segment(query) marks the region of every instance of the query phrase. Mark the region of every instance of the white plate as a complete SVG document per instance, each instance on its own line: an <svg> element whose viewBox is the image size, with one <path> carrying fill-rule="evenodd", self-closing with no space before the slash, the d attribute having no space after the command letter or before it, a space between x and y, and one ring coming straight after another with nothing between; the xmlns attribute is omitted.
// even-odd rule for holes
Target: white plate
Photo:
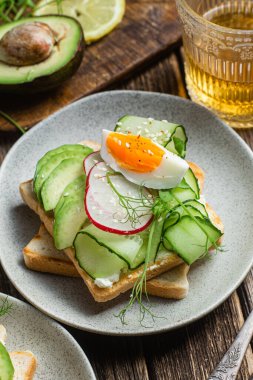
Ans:
<svg viewBox="0 0 253 380"><path fill-rule="evenodd" d="M30 131L15 144L3 163L0 175L1 196L0 194L0 248L2 265L10 280L23 296L43 312L62 322L80 329L107 334L130 335L147 334L169 330L186 324L199 318L212 310L228 297L235 288L240 284L252 265L253 225L253 154L237 134L207 110L189 101L173 96L151 93L118 91L93 95L71 105L44 121ZM81 279L73 279L38 273L27 270L23 264L22 249L33 236L39 226L38 217L23 204L18 191L19 182L32 178L37 160L48 150L65 143L74 143L84 139L91 139L100 141L102 128L113 129L118 118L125 114L134 114L182 123L185 127L189 137L187 158L198 163L206 172L205 194L208 201L222 218L225 226L224 244L227 251L218 255L211 260L203 260L190 270L190 291L188 297L181 301L169 301L157 298L152 298L154 314L166 317L166 319L157 319L150 328L140 326L138 319L138 306L134 307L128 317L128 325L122 326L120 320L114 317L127 302L129 293L105 304L96 303L90 295Z"/></svg>
<svg viewBox="0 0 253 380"><path fill-rule="evenodd" d="M35 373L34 380L44 380L48 379L59 380L68 379L79 380L95 380L95 376L87 357L72 336L61 326L30 306L12 297L8 297L8 301L12 306L10 313L0 318L0 324L4 325L7 331L7 341L6 346L8 351L32 351L37 360L37 368ZM6 295L0 292L0 305L6 299Z"/></svg>

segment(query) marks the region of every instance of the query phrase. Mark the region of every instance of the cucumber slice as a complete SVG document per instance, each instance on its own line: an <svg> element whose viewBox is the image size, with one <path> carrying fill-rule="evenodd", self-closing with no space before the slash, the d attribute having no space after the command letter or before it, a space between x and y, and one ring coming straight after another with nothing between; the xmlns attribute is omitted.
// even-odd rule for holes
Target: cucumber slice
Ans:
<svg viewBox="0 0 253 380"><path fill-rule="evenodd" d="M100 245L106 248L112 253L116 255L127 263L128 267L132 269L137 265L139 265L138 261L136 262L135 260L143 244L143 240L140 234L130 235L121 235L107 232L100 229L91 224L91 225L82 230L82 233L88 235L96 241Z"/></svg>
<svg viewBox="0 0 253 380"><path fill-rule="evenodd" d="M204 217L208 218L208 214L204 205L198 201L196 200L192 200L184 202L184 205L188 207L189 206L190 206L198 210Z"/></svg>
<svg viewBox="0 0 253 380"><path fill-rule="evenodd" d="M151 245L149 255L149 262L154 261L155 261L162 239L162 235L164 222L164 218L162 217L161 217L157 219L152 223L155 223L155 229L154 233L152 237Z"/></svg>
<svg viewBox="0 0 253 380"><path fill-rule="evenodd" d="M44 183L54 169L65 159L74 157L84 159L87 155L91 153L92 151L91 149L87 147L81 146L82 150L80 150L79 145L76 145L77 147L75 151L73 147L71 150L66 150L52 156L47 161L41 168L40 170L36 170L36 174L34 178L34 191L37 197L40 202L42 201L41 196L41 190Z"/></svg>
<svg viewBox="0 0 253 380"><path fill-rule="evenodd" d="M188 186L193 190L196 195L196 199L199 199L200 195L200 190L198 181L193 172L191 168L189 168L184 177L183 181L185 181Z"/></svg>
<svg viewBox="0 0 253 380"><path fill-rule="evenodd" d="M56 206L63 192L67 185L77 178L83 174L83 158L68 158L70 159L63 160L51 173L47 179L44 183L41 190L41 196L43 204L45 211L53 210Z"/></svg>
<svg viewBox="0 0 253 380"><path fill-rule="evenodd" d="M126 115L119 119L115 127L115 131L123 133L131 133L137 135L139 134L145 137L147 137L165 147L170 151L184 158L186 153L187 138L184 127L182 125L161 121L134 116Z"/></svg>
<svg viewBox="0 0 253 380"><path fill-rule="evenodd" d="M143 242L143 243L134 260L131 267L132 269L136 269L137 268L144 263L146 254L147 254L147 251L148 239L144 239Z"/></svg>
<svg viewBox="0 0 253 380"><path fill-rule="evenodd" d="M54 211L54 215L56 216L56 215L59 211L63 205L65 201L66 201L71 197L75 195L81 188L85 188L85 185L86 177L84 174L79 177L78 177L65 188L63 193Z"/></svg>
<svg viewBox="0 0 253 380"><path fill-rule="evenodd" d="M180 218L180 213L178 211L173 211L165 221L164 224L163 231L165 232L168 228L172 226L178 222ZM177 210L177 208L175 209Z"/></svg>
<svg viewBox="0 0 253 380"><path fill-rule="evenodd" d="M179 205L179 202L173 197L175 196L179 201L183 203L184 202L196 200L196 195L194 191L192 189L188 188L182 188L176 187L176 188L168 190L160 190L159 192L159 196L162 200L168 204L168 210L171 210L175 208Z"/></svg>
<svg viewBox="0 0 253 380"><path fill-rule="evenodd" d="M173 247L168 240L164 237L163 240L163 246L166 250L171 251L173 250Z"/></svg>
<svg viewBox="0 0 253 380"><path fill-rule="evenodd" d="M75 195L69 196L65 200L59 211L55 215L54 228L53 233L55 245L57 249L61 250L72 246L77 233L78 233L83 226L87 218L84 208L84 201L85 183L83 183L83 187L78 190Z"/></svg>
<svg viewBox="0 0 253 380"><path fill-rule="evenodd" d="M9 354L3 344L0 341L0 379L3 380L13 380L14 372L14 368L10 357Z"/></svg>
<svg viewBox="0 0 253 380"><path fill-rule="evenodd" d="M164 236L172 248L172 250L178 254L186 263L190 265L206 253L206 249L208 249L219 239L222 234L208 219L204 219L198 216L196 218L201 227L197 224L196 221L189 216L185 215L175 224L166 230ZM210 238L208 240L205 232L200 228L202 227L206 232Z"/></svg>
<svg viewBox="0 0 253 380"><path fill-rule="evenodd" d="M109 277L116 274L120 274L123 269L127 268L126 262L122 260L116 255L111 252L105 247L99 244L89 235L85 233L82 229L77 235L74 242L75 252L76 258L78 262L80 267L88 273L93 279Z"/></svg>
<svg viewBox="0 0 253 380"><path fill-rule="evenodd" d="M88 148L84 146L79 144L66 144L59 147L49 151L39 160L36 166L35 177L42 167L43 166L45 165L47 161L53 157L55 155L61 153L65 151L72 151L77 152L78 150L81 154L83 151L85 147L85 149Z"/></svg>

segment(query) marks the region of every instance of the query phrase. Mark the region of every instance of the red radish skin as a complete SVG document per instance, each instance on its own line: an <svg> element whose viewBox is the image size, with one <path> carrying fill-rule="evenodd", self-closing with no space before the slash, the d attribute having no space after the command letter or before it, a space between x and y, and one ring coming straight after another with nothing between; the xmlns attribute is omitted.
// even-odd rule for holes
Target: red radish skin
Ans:
<svg viewBox="0 0 253 380"><path fill-rule="evenodd" d="M84 171L86 175L87 177L90 171L93 167L97 163L102 161L100 154L100 151L94 151L84 158L83 164L84 168ZM94 162L94 161L98 161L99 162Z"/></svg>
<svg viewBox="0 0 253 380"><path fill-rule="evenodd" d="M86 187L84 203L85 211L90 221L98 228L106 232L113 233L121 235L133 235L141 232L148 228L151 223L153 219L153 215L151 214L150 213L150 217L147 222L140 227L126 230L122 230L105 225L100 223L93 218L87 203L88 203L89 192L91 191L91 185L90 187L91 177L92 173L93 175L94 168L98 165L102 163L103 162L98 162L100 163L95 164L88 174L86 183ZM94 198L92 195L91 196Z"/></svg>

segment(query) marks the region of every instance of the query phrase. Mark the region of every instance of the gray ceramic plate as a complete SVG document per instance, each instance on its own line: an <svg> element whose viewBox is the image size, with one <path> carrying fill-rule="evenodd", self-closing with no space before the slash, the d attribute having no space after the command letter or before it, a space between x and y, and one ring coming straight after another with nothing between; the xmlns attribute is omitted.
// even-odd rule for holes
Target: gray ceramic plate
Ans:
<svg viewBox="0 0 253 380"><path fill-rule="evenodd" d="M39 124L18 141L7 156L1 170L0 179L1 190L0 195L0 247L2 264L9 278L22 295L40 310L58 320L80 329L107 334L129 335L146 334L165 331L184 325L199 318L212 310L229 296L234 289L240 284L251 267L253 260L253 156L246 144L230 129L207 110L189 101L176 97L166 95L140 92L109 92L91 96L71 105ZM91 139L99 141L102 128L112 129L119 117L127 113L153 117L159 119L165 119L185 125L189 138L187 158L198 163L206 172L205 194L208 201L221 216L225 226L225 237L224 242L227 252L218 255L211 260L203 260L190 271L190 291L188 297L181 301L169 301L157 298L152 298L154 313L167 319L157 319L153 327L141 327L138 320L138 307L134 307L128 317L128 325L122 326L120 320L114 316L128 300L129 294L124 295L111 302L103 304L95 303L81 280L60 277L28 271L24 266L22 256L22 249L37 231L39 224L38 218L22 203L18 190L19 182L32 178L37 160L48 150L65 143L73 143L85 139Z"/></svg>
<svg viewBox="0 0 253 380"><path fill-rule="evenodd" d="M8 297L8 301L12 306L10 313L0 318L0 324L4 325L7 331L7 342L6 346L9 351L23 351L28 350L33 352L37 359L37 367L34 380L41 380L50 379L59 380L66 379L95 380L95 376L90 364L86 356L80 347L70 334L65 329L30 306L12 297ZM0 305L6 299L6 295L0 292Z"/></svg>

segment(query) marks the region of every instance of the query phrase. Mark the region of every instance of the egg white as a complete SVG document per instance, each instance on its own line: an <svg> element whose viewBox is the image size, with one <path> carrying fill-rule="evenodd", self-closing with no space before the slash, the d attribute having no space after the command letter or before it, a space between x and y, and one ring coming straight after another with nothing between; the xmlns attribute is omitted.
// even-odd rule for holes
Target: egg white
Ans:
<svg viewBox="0 0 253 380"><path fill-rule="evenodd" d="M144 173L134 172L134 171L125 169L118 165L116 160L114 158L108 151L106 143L107 138L111 131L103 130L102 133L102 141L100 154L102 158L113 170L121 173L129 181L138 185L153 189L168 189L176 187L181 181L189 167L188 163L180 157L173 153L169 151L159 144L152 142L164 151L164 155L159 166L155 170L148 172Z"/></svg>

